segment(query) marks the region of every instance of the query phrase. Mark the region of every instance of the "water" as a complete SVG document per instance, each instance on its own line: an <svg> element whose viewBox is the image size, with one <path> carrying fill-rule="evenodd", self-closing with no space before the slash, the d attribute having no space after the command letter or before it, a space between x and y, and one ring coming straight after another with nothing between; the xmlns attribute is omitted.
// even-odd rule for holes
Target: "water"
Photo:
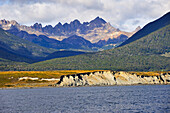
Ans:
<svg viewBox="0 0 170 113"><path fill-rule="evenodd" d="M166 113L170 112L170 97L169 99L170 91L170 85L147 85L143 86L123 86L101 87L86 87L64 88L50 88L28 89L16 89L0 90L0 113L79 113L77 112L84 113L94 113L121 112L125 112L129 113L138 112Z"/></svg>

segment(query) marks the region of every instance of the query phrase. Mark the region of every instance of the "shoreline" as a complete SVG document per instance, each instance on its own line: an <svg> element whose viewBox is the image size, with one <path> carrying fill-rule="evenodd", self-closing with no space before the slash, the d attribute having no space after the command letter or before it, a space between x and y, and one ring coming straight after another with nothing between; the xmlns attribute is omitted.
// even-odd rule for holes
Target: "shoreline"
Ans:
<svg viewBox="0 0 170 113"><path fill-rule="evenodd" d="M170 83L170 72L129 72L121 71L101 70L97 70L99 71L93 70L89 71L79 70L74 70L69 71L61 71L43 72L23 72L5 72L0 74L2 74L0 77L2 78L0 82L0 89L26 89L45 88L49 88L78 87L91 87L120 86L124 86L145 85L169 85ZM56 79L53 81L38 81L42 79L47 78L51 80L51 78ZM4 77L5 79L7 81L4 81Z"/></svg>
<svg viewBox="0 0 170 113"><path fill-rule="evenodd" d="M114 86L112 87L117 86L139 86L152 85L170 85L170 84L130 84L132 85L128 84L124 84L126 85L101 85L87 86L64 86L66 87L62 86L54 86L40 87L11 87L7 88L9 87L4 88L0 88L0 90L8 90L13 89L11 90L24 89L36 89L49 88L71 88L84 87L109 87L107 86L111 87Z"/></svg>

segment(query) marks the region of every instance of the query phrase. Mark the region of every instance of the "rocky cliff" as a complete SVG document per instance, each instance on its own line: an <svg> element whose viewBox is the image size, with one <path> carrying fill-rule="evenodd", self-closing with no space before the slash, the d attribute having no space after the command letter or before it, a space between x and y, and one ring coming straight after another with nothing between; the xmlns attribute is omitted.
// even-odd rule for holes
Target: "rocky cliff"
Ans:
<svg viewBox="0 0 170 113"><path fill-rule="evenodd" d="M170 73L167 72L163 73L158 73L154 75L150 74L151 75L145 74L139 74L136 72L128 72L118 71L120 72L112 71L100 71L96 72L88 73L83 73L72 75L65 75L61 76L60 81L55 85L58 86L96 86L113 85L129 85L146 84L170 84Z"/></svg>

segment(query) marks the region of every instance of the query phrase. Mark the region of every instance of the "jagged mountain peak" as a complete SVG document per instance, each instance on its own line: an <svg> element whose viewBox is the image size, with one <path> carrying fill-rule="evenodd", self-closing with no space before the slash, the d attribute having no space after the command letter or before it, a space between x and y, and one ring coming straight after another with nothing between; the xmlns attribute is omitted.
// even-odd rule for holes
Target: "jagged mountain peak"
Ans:
<svg viewBox="0 0 170 113"><path fill-rule="evenodd" d="M77 29L81 24L79 20L77 19L73 20L75 21L70 22L70 27L71 25L72 29Z"/></svg>
<svg viewBox="0 0 170 113"><path fill-rule="evenodd" d="M70 25L72 23L76 23L81 24L79 20L77 19L73 20L75 21L70 22Z"/></svg>
<svg viewBox="0 0 170 113"><path fill-rule="evenodd" d="M69 23L63 23L63 24L59 22L58 24L53 27L52 25L47 25L44 27L43 28L41 23L35 23L35 24L31 26L19 25L20 24L12 26L11 24L2 24L5 23L9 23L11 22L9 22L5 20L0 21L0 27L1 27L6 30L10 30L11 31L10 27L18 28L19 31L25 31L29 34L34 34L38 36L41 35L45 35L50 38L56 39L61 41L64 39L73 35L77 35L80 36L89 41L92 43L95 43L102 39L107 40L110 38L113 39L113 38L117 38L120 34L124 34L128 36L133 33L123 32L118 29L114 28L111 24L106 22L105 20L98 16L93 20L89 22L84 22L82 23L77 19L74 20ZM16 31L16 29L11 30L14 31ZM25 39L24 35L21 35L22 33L20 35L24 37ZM12 23L16 23L17 22L12 22ZM29 38L28 36L27 38Z"/></svg>
<svg viewBox="0 0 170 113"><path fill-rule="evenodd" d="M90 23L88 22L83 22L83 25L88 25Z"/></svg>
<svg viewBox="0 0 170 113"><path fill-rule="evenodd" d="M60 22L56 25L55 25L54 29L63 27L62 23Z"/></svg>
<svg viewBox="0 0 170 113"><path fill-rule="evenodd" d="M140 30L141 28L139 25L135 30L136 32Z"/></svg>
<svg viewBox="0 0 170 113"><path fill-rule="evenodd" d="M92 23L97 23L100 24L98 23L103 24L108 23L106 21L98 16L99 17L97 17L93 20L89 22Z"/></svg>
<svg viewBox="0 0 170 113"><path fill-rule="evenodd" d="M62 25L61 21L60 23L59 21L57 25Z"/></svg>
<svg viewBox="0 0 170 113"><path fill-rule="evenodd" d="M10 21L3 19L4 20L0 20L0 24L8 24Z"/></svg>
<svg viewBox="0 0 170 113"><path fill-rule="evenodd" d="M53 28L52 25L47 25L43 28L48 27Z"/></svg>
<svg viewBox="0 0 170 113"><path fill-rule="evenodd" d="M6 25L10 24L13 25L17 25L18 24L17 21L13 20L9 21L9 20L2 19L4 20L0 20L0 24Z"/></svg>
<svg viewBox="0 0 170 113"><path fill-rule="evenodd" d="M40 23L36 23L31 27L36 28L42 28L42 24Z"/></svg>
<svg viewBox="0 0 170 113"><path fill-rule="evenodd" d="M3 19L4 20L0 20L0 27L4 29L4 30L8 30L13 26L17 26L18 28L19 24L14 20L11 20L11 21Z"/></svg>

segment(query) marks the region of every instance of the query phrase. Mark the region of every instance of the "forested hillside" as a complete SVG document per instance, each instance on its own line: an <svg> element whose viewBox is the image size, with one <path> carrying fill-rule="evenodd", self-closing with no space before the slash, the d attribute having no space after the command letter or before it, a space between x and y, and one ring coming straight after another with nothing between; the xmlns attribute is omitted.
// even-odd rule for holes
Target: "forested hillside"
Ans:
<svg viewBox="0 0 170 113"><path fill-rule="evenodd" d="M44 57L45 57L56 50L52 49L49 49L39 46L24 39L22 39L11 34L7 32L0 28L0 70L10 70L16 68L24 67L24 65L28 63L32 63L36 61L38 61Z"/></svg>
<svg viewBox="0 0 170 113"><path fill-rule="evenodd" d="M0 28L0 47L12 52L16 54L31 58L38 57L44 57L51 53L55 51L55 50L47 48L45 48L30 42L26 40L13 35L7 32ZM4 53L3 56L5 55ZM8 57L7 54L6 56ZM1 59L1 55L0 57Z"/></svg>
<svg viewBox="0 0 170 113"><path fill-rule="evenodd" d="M170 58L168 57L163 56L161 55L167 52L170 52L170 45L169 47L170 41L170 25L167 26L162 28L152 33L133 42L121 47L114 49L104 51L96 53L86 54L70 57L54 59L37 63L32 64L22 68L24 70L48 70L67 69L106 69L115 70L136 71L151 71L170 70Z"/></svg>

